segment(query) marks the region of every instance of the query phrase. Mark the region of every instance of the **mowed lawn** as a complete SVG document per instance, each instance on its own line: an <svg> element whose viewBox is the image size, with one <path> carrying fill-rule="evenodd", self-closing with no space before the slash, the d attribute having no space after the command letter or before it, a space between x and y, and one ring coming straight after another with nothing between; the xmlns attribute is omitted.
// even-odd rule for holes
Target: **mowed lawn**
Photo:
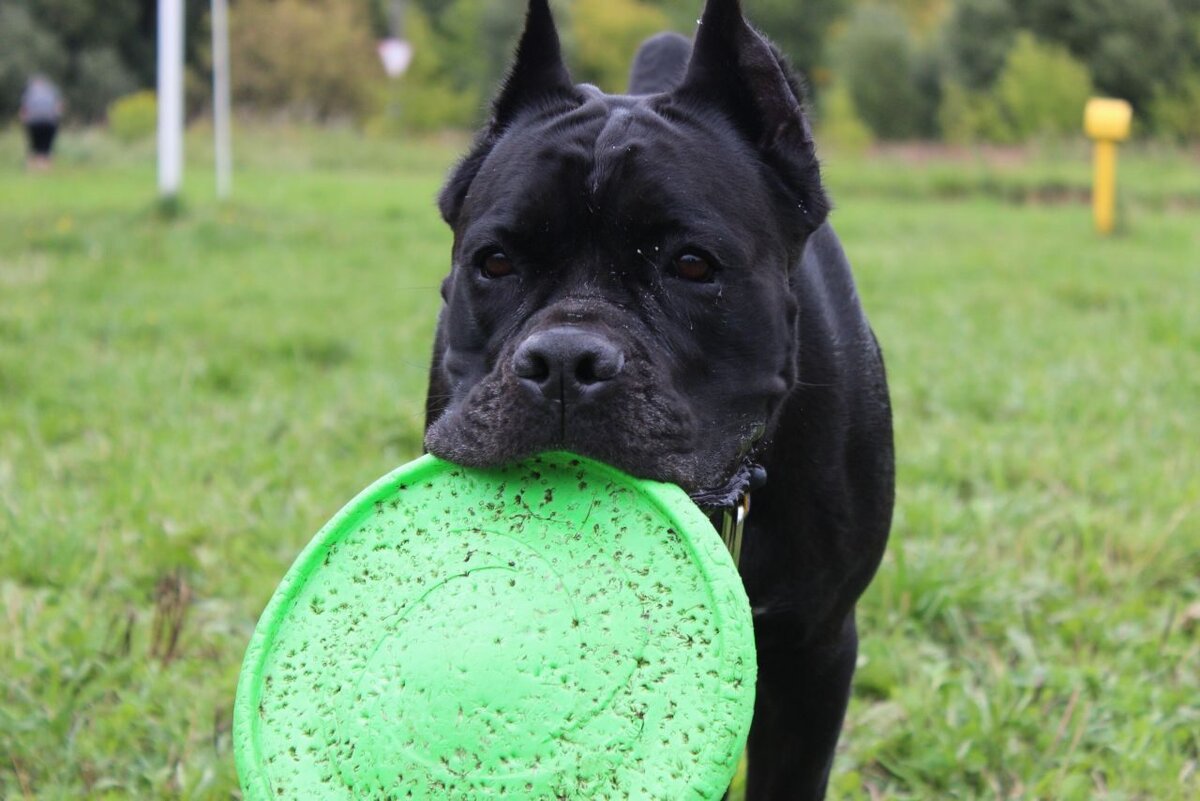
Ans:
<svg viewBox="0 0 1200 801"><path fill-rule="evenodd" d="M280 131L243 137L234 201L218 205L197 144L182 214L163 217L153 202L152 150L124 151L94 135L67 141L55 173L25 176L15 134L0 141L0 799L236 799L229 719L239 663L258 614L288 565L315 530L361 487L419 452L428 347L451 243L432 200L460 142L381 143L341 134ZM993 168L980 161L934 165L897 156L869 161L833 154L827 163L838 206L834 216L889 363L895 406L900 484L892 547L861 608L862 658L830 797L853 799L1183 799L1200 797L1200 204L1200 161L1182 154L1149 156L1126 171L1126 229L1109 241L1094 237L1084 204L1013 201L1071 199L1071 192L995 191L995 187L1061 187L1062 164ZM1074 185L1087 178L1085 163L1065 169Z"/></svg>

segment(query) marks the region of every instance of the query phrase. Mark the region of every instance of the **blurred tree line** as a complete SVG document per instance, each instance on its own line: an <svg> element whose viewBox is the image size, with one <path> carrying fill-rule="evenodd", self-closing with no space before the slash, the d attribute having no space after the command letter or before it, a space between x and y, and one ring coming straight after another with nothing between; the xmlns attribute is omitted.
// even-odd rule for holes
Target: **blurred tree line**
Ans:
<svg viewBox="0 0 1200 801"><path fill-rule="evenodd" d="M155 85L156 0L0 0L0 113L8 120L15 114L27 79L36 72L48 76L62 89L70 117L85 123L102 119L111 100L138 89ZM207 2L186 2L188 37L186 46L189 63L199 64L208 50L203 23L207 15Z"/></svg>
<svg viewBox="0 0 1200 801"><path fill-rule="evenodd" d="M945 3L933 26L920 30L889 3L857 3L838 39L835 71L853 100L853 108L877 137L939 136L954 141L979 140L1009 142L1079 130L1083 102L1093 93L1130 100L1143 131L1178 139L1200 139L1200 0L955 0Z"/></svg>
<svg viewBox="0 0 1200 801"><path fill-rule="evenodd" d="M1083 102L1092 92L1124 98L1133 103L1143 132L1180 139L1200 139L1200 0L743 0L749 15L785 52L811 85L819 124L850 139L943 138L954 141L1012 142L1078 131ZM350 118L378 132L474 125L486 114L487 102L504 72L523 17L525 0L403 0L403 32L396 30L395 0L230 0L234 95L243 112L319 121ZM154 83L155 0L0 0L0 108L12 114L30 72L43 72L63 86L71 116L84 123L102 119L111 100ZM692 33L704 0L552 0L574 76L610 91L622 90L633 51L643 38L664 28ZM209 62L208 2L188 0L189 110L204 113ZM404 78L387 80L374 50L378 39L399 32L414 45L415 59Z"/></svg>

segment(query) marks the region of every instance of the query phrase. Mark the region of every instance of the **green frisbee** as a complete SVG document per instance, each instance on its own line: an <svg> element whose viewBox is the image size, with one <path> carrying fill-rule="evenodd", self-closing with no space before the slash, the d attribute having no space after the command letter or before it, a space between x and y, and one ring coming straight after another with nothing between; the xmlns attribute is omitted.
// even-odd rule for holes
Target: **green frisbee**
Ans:
<svg viewBox="0 0 1200 801"><path fill-rule="evenodd" d="M550 453L498 470L465 469L427 455L399 468L364 490L321 530L289 570L261 617L245 656L235 704L234 747L246 801L573 799L719 799L731 779L748 733L753 707L756 663L749 605L732 559L704 514L674 485L638 480L606 465L565 453Z"/></svg>

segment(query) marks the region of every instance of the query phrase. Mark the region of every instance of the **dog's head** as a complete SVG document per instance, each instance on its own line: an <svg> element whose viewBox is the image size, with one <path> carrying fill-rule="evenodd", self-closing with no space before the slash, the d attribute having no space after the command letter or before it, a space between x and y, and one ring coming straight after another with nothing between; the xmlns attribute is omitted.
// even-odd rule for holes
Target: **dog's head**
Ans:
<svg viewBox="0 0 1200 801"><path fill-rule="evenodd" d="M493 118L441 191L440 210L454 232L453 268L443 285L444 300L431 374L426 447L436 455L466 465L492 466L551 449L567 449L613 464L636 475L678 483L692 492L720 486L765 430L797 378L797 305L789 277L809 234L823 222L828 208L797 85L775 49L744 21L737 0L709 0L682 78L660 93L616 97L570 81L546 0L532 0L515 62L493 108Z"/></svg>

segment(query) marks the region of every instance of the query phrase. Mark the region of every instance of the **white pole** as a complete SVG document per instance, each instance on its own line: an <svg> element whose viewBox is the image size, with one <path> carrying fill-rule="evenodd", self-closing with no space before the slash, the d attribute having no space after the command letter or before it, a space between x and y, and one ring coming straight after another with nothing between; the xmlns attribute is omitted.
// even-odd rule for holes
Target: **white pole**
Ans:
<svg viewBox="0 0 1200 801"><path fill-rule="evenodd" d="M213 92L214 137L217 197L223 199L229 197L232 186L232 161L228 27L227 0L212 0Z"/></svg>
<svg viewBox="0 0 1200 801"><path fill-rule="evenodd" d="M171 198L178 194L182 178L183 110L183 51L184 29L183 0L158 0L157 102L158 106L158 178L160 197Z"/></svg>

